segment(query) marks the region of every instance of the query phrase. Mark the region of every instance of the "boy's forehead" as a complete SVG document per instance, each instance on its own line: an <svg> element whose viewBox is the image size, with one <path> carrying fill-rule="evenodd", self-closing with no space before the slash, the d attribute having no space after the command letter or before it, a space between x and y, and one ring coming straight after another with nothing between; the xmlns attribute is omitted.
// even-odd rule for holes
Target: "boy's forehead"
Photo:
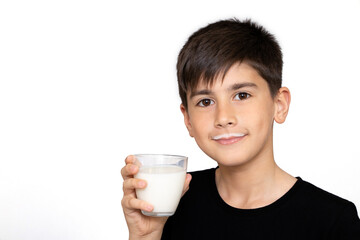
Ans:
<svg viewBox="0 0 360 240"><path fill-rule="evenodd" d="M191 90L191 92L196 91L200 89L210 89L216 84L219 82L221 84L223 83L224 79L225 78L217 78L219 77L215 78L210 81L211 80L206 81L205 79L201 78L197 83Z"/></svg>

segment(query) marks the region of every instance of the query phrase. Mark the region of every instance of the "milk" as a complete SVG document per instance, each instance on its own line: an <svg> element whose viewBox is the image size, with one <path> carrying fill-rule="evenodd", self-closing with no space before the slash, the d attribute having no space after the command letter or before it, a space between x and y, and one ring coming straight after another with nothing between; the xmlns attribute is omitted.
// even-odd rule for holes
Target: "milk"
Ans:
<svg viewBox="0 0 360 240"><path fill-rule="evenodd" d="M142 179L147 181L147 187L144 189L136 189L136 194L138 199L146 201L154 206L154 209L151 213L143 212L144 214L154 216L167 216L172 215L175 211L181 197L182 191L184 185L186 174L186 170L181 167L175 166L169 166L161 165L159 166L144 166L140 168L139 172L135 176L135 178Z"/></svg>

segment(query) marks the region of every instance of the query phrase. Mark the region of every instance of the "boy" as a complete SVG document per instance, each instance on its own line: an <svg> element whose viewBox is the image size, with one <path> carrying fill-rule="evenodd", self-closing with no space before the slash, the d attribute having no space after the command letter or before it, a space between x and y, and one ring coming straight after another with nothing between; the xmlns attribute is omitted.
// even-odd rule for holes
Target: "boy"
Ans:
<svg viewBox="0 0 360 240"><path fill-rule="evenodd" d="M273 154L273 122L284 123L288 112L290 101L290 92L286 87L282 87L282 52L275 38L262 27L250 21L241 21L234 19L213 23L195 32L188 40L179 54L177 68L179 91L182 102L181 107L186 127L201 149L218 163L218 168L188 173L184 187L184 194L175 214L169 218L152 218L141 215L140 210L152 211L152 206L137 199L133 189L146 187L146 182L132 178L138 169L133 163L133 155L126 158L126 166L121 170L124 181L124 195L122 204L129 231L129 239L360 239L360 221L354 204L324 191L301 179L291 176L276 165Z"/></svg>

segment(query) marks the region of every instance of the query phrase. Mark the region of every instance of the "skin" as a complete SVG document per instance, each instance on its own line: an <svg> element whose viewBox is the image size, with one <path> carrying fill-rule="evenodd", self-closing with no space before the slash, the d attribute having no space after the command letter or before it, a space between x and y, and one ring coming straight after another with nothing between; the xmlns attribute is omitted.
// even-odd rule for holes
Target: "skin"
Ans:
<svg viewBox="0 0 360 240"><path fill-rule="evenodd" d="M285 121L289 109L290 99L290 91L285 87L280 88L276 96L272 97L267 83L252 67L245 63L233 65L222 80L217 78L212 87L200 82L196 89L187 94L188 110L181 104L181 110L184 116L184 121L191 137L194 137L198 145L204 152L218 163L219 167L216 171L216 182L219 193L226 203L234 207L245 209L263 207L277 200L289 190L297 180L279 168L274 161L273 150L273 122L281 123ZM223 135L223 134L237 133L241 137ZM222 138L216 140L216 136L223 136Z"/></svg>

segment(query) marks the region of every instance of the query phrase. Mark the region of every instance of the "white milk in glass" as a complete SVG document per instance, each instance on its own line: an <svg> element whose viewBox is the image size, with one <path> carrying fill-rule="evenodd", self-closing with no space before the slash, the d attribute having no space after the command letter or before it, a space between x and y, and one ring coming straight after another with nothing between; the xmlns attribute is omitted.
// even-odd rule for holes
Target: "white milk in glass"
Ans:
<svg viewBox="0 0 360 240"><path fill-rule="evenodd" d="M144 189L136 189L137 198L146 201L154 206L154 210L150 213L147 214L146 211L144 214L148 215L152 215L163 216L170 215L174 213L181 197L182 191L184 185L186 174L186 170L181 167L168 165L160 165L155 166L144 166L140 168L139 172L135 176L135 178L147 180L147 187Z"/></svg>

